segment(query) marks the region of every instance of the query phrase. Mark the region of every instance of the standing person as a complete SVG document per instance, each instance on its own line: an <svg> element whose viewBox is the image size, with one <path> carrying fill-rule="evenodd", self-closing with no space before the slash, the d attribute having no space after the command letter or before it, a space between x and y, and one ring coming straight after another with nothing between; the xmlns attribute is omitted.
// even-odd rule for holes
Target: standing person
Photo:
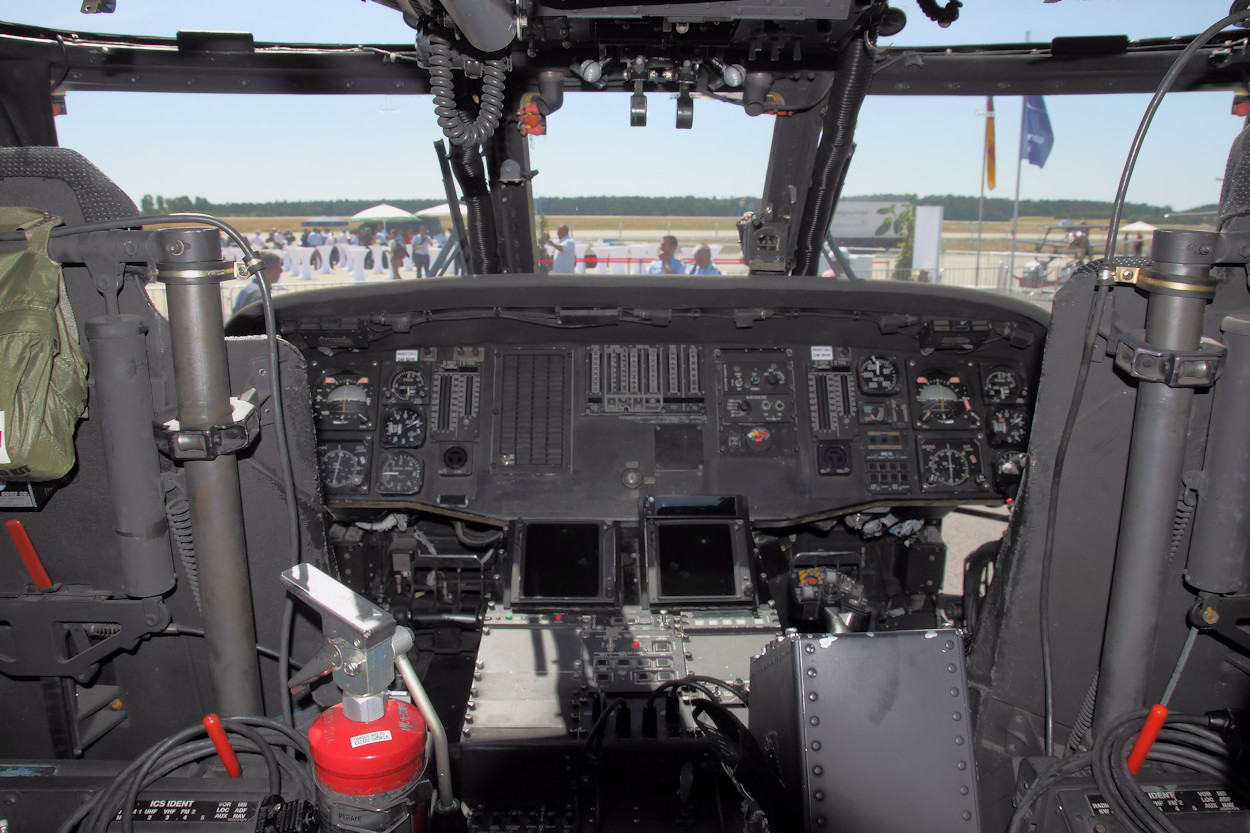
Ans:
<svg viewBox="0 0 1250 833"><path fill-rule="evenodd" d="M270 237L270 241L274 247L281 249L286 247L287 243L285 236L275 227L272 230Z"/></svg>
<svg viewBox="0 0 1250 833"><path fill-rule="evenodd" d="M546 231L543 235L543 244L553 251L551 273L574 273L576 263L575 242L567 225L560 225L557 229L557 239L553 240Z"/></svg>
<svg viewBox="0 0 1250 833"><path fill-rule="evenodd" d="M407 253L402 240L395 230L390 232L389 253L389 260L392 280L398 280L402 277L399 273Z"/></svg>
<svg viewBox="0 0 1250 833"><path fill-rule="evenodd" d="M415 269L417 279L429 275L430 259L429 251L431 242L426 226L420 225L412 240L411 249L412 264Z"/></svg>
<svg viewBox="0 0 1250 833"><path fill-rule="evenodd" d="M261 299L262 294L259 281L263 279L266 283L271 288L280 281L282 270L282 257L273 250L267 250L259 253L264 267L258 275L254 275L251 280L239 293L236 297L232 309L232 313L236 313L244 307Z"/></svg>
<svg viewBox="0 0 1250 833"><path fill-rule="evenodd" d="M674 255L678 247L677 237L671 235L667 235L662 238L656 260L651 262L645 270L645 274L685 274L685 264Z"/></svg>
<svg viewBox="0 0 1250 833"><path fill-rule="evenodd" d="M1142 233L1138 232L1136 235L1134 243L1134 254L1139 257L1143 256L1145 243Z"/></svg>
<svg viewBox="0 0 1250 833"><path fill-rule="evenodd" d="M688 274L695 275L722 275L721 271L712 263L712 256L710 248L706 243L701 243L694 249L693 256L693 263L689 269Z"/></svg>

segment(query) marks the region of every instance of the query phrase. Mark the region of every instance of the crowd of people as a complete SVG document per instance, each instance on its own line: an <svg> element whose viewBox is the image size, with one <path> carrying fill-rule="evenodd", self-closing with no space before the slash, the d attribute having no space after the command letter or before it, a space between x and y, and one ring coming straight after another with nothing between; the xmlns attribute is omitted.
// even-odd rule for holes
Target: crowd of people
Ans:
<svg viewBox="0 0 1250 833"><path fill-rule="evenodd" d="M272 287L279 282L283 271L281 250L291 246L312 247L340 244L386 247L391 279L398 280L405 261L410 261L417 278L430 277L431 247L443 247L447 239L446 233L431 234L422 224L412 232L364 227L358 231L310 228L298 236L291 231L274 228L267 235L258 230L250 236L249 243L260 253L266 267L236 295L232 310L237 311L261 298L260 280ZM713 264L711 248L704 242L695 246L689 264L678 257L679 241L674 235L666 235L661 239L655 258L642 270L647 274L698 275L719 275L723 273ZM551 274L572 274L577 264L576 244L568 225L559 225L554 238L544 231L541 243L551 256Z"/></svg>
<svg viewBox="0 0 1250 833"><path fill-rule="evenodd" d="M711 249L706 243L699 243L693 251L691 263L686 263L677 256L679 241L674 235L666 235L661 239L656 255L656 259L648 264L643 271L647 274L699 275L722 275L720 269L713 264ZM550 273L555 274L574 273L577 262L575 248L576 244L568 225L558 225L554 239L549 232L543 232L541 241L551 260Z"/></svg>
<svg viewBox="0 0 1250 833"><path fill-rule="evenodd" d="M345 228L336 233L333 229L315 227L303 231L298 235L289 229L283 230L274 227L268 235L258 230L251 235L249 242L256 249L268 248L283 249L289 246L312 247L335 244L392 246L397 239L404 248L404 258L408 259L410 247L417 246L428 257L430 245L442 247L448 236L442 231L431 235L426 226L421 225L414 231L399 231L365 226L356 232Z"/></svg>

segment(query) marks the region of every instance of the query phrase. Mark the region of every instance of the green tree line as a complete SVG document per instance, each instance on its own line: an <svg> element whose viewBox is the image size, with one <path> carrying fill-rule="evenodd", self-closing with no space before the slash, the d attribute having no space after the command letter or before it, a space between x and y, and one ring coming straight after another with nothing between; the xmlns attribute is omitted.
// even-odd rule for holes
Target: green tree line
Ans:
<svg viewBox="0 0 1250 833"><path fill-rule="evenodd" d="M536 214L562 216L640 216L733 217L758 208L758 196L710 198L706 197L583 196L579 197L537 197L534 201ZM325 216L347 217L381 202L387 202L408 211L418 211L444 202L442 198L411 199L393 198L370 200L357 199L213 203L203 197L144 195L140 201L143 214L183 211L195 211L235 217L258 216ZM1020 200L1020 215L1094 221L1110 217L1111 203L1107 201L1053 200ZM872 194L843 198L904 202L920 205L942 205L946 220L975 221L978 215L978 197L951 195ZM1164 221L1164 215L1173 211L1172 206L1158 206L1141 203L1127 203L1124 214L1125 222L1140 220L1157 223ZM985 221L1009 221L1012 216L1012 200L1004 198L985 199L984 216ZM1201 217L1172 217L1167 222L1201 221Z"/></svg>

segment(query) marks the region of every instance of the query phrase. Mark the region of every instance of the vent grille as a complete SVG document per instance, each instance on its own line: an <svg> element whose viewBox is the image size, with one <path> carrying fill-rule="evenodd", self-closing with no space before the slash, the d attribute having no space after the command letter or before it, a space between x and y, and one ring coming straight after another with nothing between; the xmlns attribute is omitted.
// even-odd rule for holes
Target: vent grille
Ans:
<svg viewBox="0 0 1250 833"><path fill-rule="evenodd" d="M500 463L506 467L562 467L565 462L565 440L568 422L567 371L569 362L567 353L509 353L503 357L500 425Z"/></svg>

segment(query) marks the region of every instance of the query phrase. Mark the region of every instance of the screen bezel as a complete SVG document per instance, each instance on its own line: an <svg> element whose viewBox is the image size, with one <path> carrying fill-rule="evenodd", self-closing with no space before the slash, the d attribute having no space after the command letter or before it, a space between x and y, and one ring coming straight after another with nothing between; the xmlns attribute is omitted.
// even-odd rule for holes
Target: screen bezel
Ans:
<svg viewBox="0 0 1250 833"><path fill-rule="evenodd" d="M512 566L509 587L510 603L515 606L554 607L565 608L580 605L600 605L616 602L617 537L614 525L606 522L582 520L544 520L529 522L514 522L510 545ZM570 596L530 595L525 592L525 578L527 566L531 560L527 551L531 528L543 526L580 526L595 527L598 536L599 562L596 594L589 596Z"/></svg>

